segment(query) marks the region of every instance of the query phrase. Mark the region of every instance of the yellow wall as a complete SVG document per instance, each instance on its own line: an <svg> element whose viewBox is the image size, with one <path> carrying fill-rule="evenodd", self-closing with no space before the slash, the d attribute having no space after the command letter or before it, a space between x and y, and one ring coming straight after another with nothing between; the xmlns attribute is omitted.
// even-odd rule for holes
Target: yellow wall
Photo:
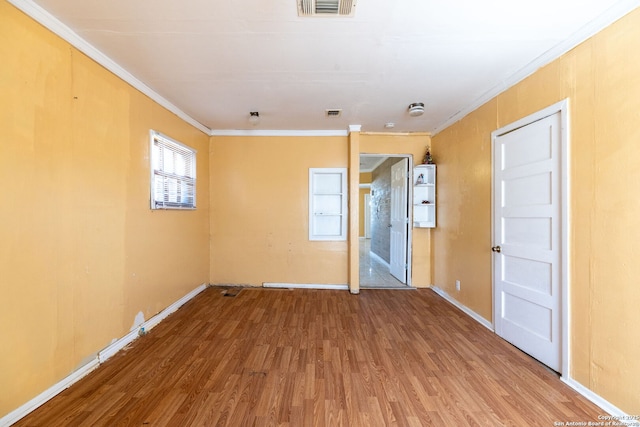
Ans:
<svg viewBox="0 0 640 427"><path fill-rule="evenodd" d="M308 167L345 167L349 164L348 137L217 137L209 138L136 91L9 5L0 0L0 133L0 179L7 184L0 209L0 322L3 342L0 351L0 416L8 413L86 363L114 339L128 333L139 311L148 318L203 282L260 285L263 281L306 283L345 283L348 279L348 242L308 242ZM640 323L637 246L634 230L640 214L640 202L635 193L640 186L640 76L640 63L632 53L640 51L640 11L636 11L433 138L433 151L438 164L438 228L413 230L413 286L437 285L486 318L491 320L490 225L490 132L566 97L571 101L571 207L572 377L630 414L640 413L639 341L633 338L633 327ZM149 211L148 129L157 130L198 149L198 210L191 212ZM357 143L361 154L411 154L418 164L431 140L427 135L361 134ZM454 280L462 280L463 292L455 293ZM175 249L171 256L161 254L166 247Z"/></svg>
<svg viewBox="0 0 640 427"><path fill-rule="evenodd" d="M433 268L434 279L433 283L488 320L492 319L491 261L491 164L491 132L496 129L495 109L496 101L491 101L469 115L462 121L450 127L433 137L433 154L437 162L437 227L432 231L434 261ZM455 280L461 281L461 293L455 290Z"/></svg>
<svg viewBox="0 0 640 427"><path fill-rule="evenodd" d="M210 149L211 235L210 282L214 284L237 284L259 286L264 282L324 284L346 284L348 280L348 241L309 241L308 216L309 168L348 167L348 137L267 137L213 136Z"/></svg>
<svg viewBox="0 0 640 427"><path fill-rule="evenodd" d="M308 240L308 171L310 167L348 167L348 137L278 137L212 136L210 149L211 237L210 282L214 284L229 284L259 286L264 282L338 284L348 284L348 242L313 242ZM410 154L420 160L430 140L427 134L408 135L385 135L361 134L361 153L380 154ZM429 229L414 229L412 285L419 287L430 286L430 254Z"/></svg>
<svg viewBox="0 0 640 427"><path fill-rule="evenodd" d="M95 357L97 352L129 332L139 311L147 319L208 279L208 137L135 90L2 0L0 4L0 135L0 179L4 184L0 215L0 323L2 342L0 349L0 417L12 411ZM149 211L149 128L156 129L197 149L198 185L198 210L193 212ZM173 255L163 255L162 248L174 248Z"/></svg>
<svg viewBox="0 0 640 427"><path fill-rule="evenodd" d="M403 134L369 133L362 133L360 136L360 154L402 154L411 155L413 158L414 165L422 162L427 146L430 146L431 140L430 135L417 133L405 135ZM421 228L413 228L412 255L411 261L412 265L412 286L417 287L428 287L432 283L431 270L431 244L430 239L431 233L431 229Z"/></svg>
<svg viewBox="0 0 640 427"><path fill-rule="evenodd" d="M364 207L365 203L365 195L370 194L370 188L360 188L359 195L359 236L364 238L365 232L365 217L364 215L365 211ZM371 184L372 175L370 171L365 173L360 173L360 184Z"/></svg>
<svg viewBox="0 0 640 427"><path fill-rule="evenodd" d="M640 343L633 328L640 323L640 300L637 225L640 215L640 145L640 62L634 52L640 52L640 10L636 10L568 53L478 109L459 122L433 137L433 151L438 163L438 225L433 234L434 271L435 284L487 319L491 321L491 262L490 207L491 169L490 132L566 98L570 100L570 237L571 347L570 374L577 381L629 414L640 414ZM461 279L462 292L455 292L455 279Z"/></svg>

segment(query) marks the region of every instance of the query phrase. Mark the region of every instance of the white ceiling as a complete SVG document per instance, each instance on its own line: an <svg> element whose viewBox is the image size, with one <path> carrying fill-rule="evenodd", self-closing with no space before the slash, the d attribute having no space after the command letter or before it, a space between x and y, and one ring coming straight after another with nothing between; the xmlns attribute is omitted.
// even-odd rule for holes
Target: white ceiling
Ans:
<svg viewBox="0 0 640 427"><path fill-rule="evenodd" d="M238 130L345 130L350 125L362 125L362 131L386 131L384 123L395 122L394 132L435 132L551 59L603 25L638 6L636 0L359 0L353 18L298 18L296 0L106 0L34 0L40 6L112 60L196 121L215 131ZM413 102L425 103L425 115L410 118L406 108ZM259 111L261 120L255 127L248 122L249 111ZM342 108L341 117L325 118L325 109ZM19 7L32 0L9 0Z"/></svg>
<svg viewBox="0 0 640 427"><path fill-rule="evenodd" d="M360 167L360 172L372 172L389 157L385 156L365 155L361 154L359 159Z"/></svg>

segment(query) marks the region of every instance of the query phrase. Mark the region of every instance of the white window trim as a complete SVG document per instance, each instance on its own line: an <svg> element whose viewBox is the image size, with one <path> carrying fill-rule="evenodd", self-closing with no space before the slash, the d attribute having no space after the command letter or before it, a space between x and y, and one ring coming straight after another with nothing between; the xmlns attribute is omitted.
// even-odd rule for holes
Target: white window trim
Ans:
<svg viewBox="0 0 640 427"><path fill-rule="evenodd" d="M194 149L171 138L157 131L150 130L150 150L149 154L150 174L150 208L153 210L196 210L196 171L197 151ZM178 150L186 150L192 157L191 166L191 170L189 174L184 176L186 180L192 181L193 185L193 204L159 203L155 197L155 187L156 179L160 176L154 168L154 147L157 140L168 146L173 146Z"/></svg>
<svg viewBox="0 0 640 427"><path fill-rule="evenodd" d="M314 241L347 241L348 207L347 174L347 168L309 168L309 175L309 240ZM341 203L340 212L330 213L317 212L314 203L314 176L321 174L337 174L341 174L340 193L333 193L341 195ZM316 218L322 215L339 215L341 218L340 227L342 233L333 235L318 235L314 233L315 226L314 226Z"/></svg>

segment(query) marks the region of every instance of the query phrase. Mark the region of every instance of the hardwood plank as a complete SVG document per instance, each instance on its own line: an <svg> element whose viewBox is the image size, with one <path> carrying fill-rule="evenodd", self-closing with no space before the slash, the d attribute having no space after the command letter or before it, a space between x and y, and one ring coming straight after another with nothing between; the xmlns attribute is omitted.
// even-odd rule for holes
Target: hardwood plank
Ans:
<svg viewBox="0 0 640 427"><path fill-rule="evenodd" d="M18 422L16 426L188 425L201 426L327 426L429 425L484 426L553 425L553 421L595 421L603 412L560 381L555 373L499 338L428 289L409 292L386 290L365 290L358 296L343 291L311 290L244 289L225 294L219 289L207 289L147 334L73 386Z"/></svg>

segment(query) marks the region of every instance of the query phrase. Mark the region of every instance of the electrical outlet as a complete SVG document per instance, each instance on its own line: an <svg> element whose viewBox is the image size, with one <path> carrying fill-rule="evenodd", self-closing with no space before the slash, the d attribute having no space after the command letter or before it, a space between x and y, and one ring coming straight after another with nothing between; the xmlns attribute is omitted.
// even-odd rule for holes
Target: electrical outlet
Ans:
<svg viewBox="0 0 640 427"><path fill-rule="evenodd" d="M455 284L456 288L456 291L460 291L461 289L461 285L460 280L456 280Z"/></svg>

